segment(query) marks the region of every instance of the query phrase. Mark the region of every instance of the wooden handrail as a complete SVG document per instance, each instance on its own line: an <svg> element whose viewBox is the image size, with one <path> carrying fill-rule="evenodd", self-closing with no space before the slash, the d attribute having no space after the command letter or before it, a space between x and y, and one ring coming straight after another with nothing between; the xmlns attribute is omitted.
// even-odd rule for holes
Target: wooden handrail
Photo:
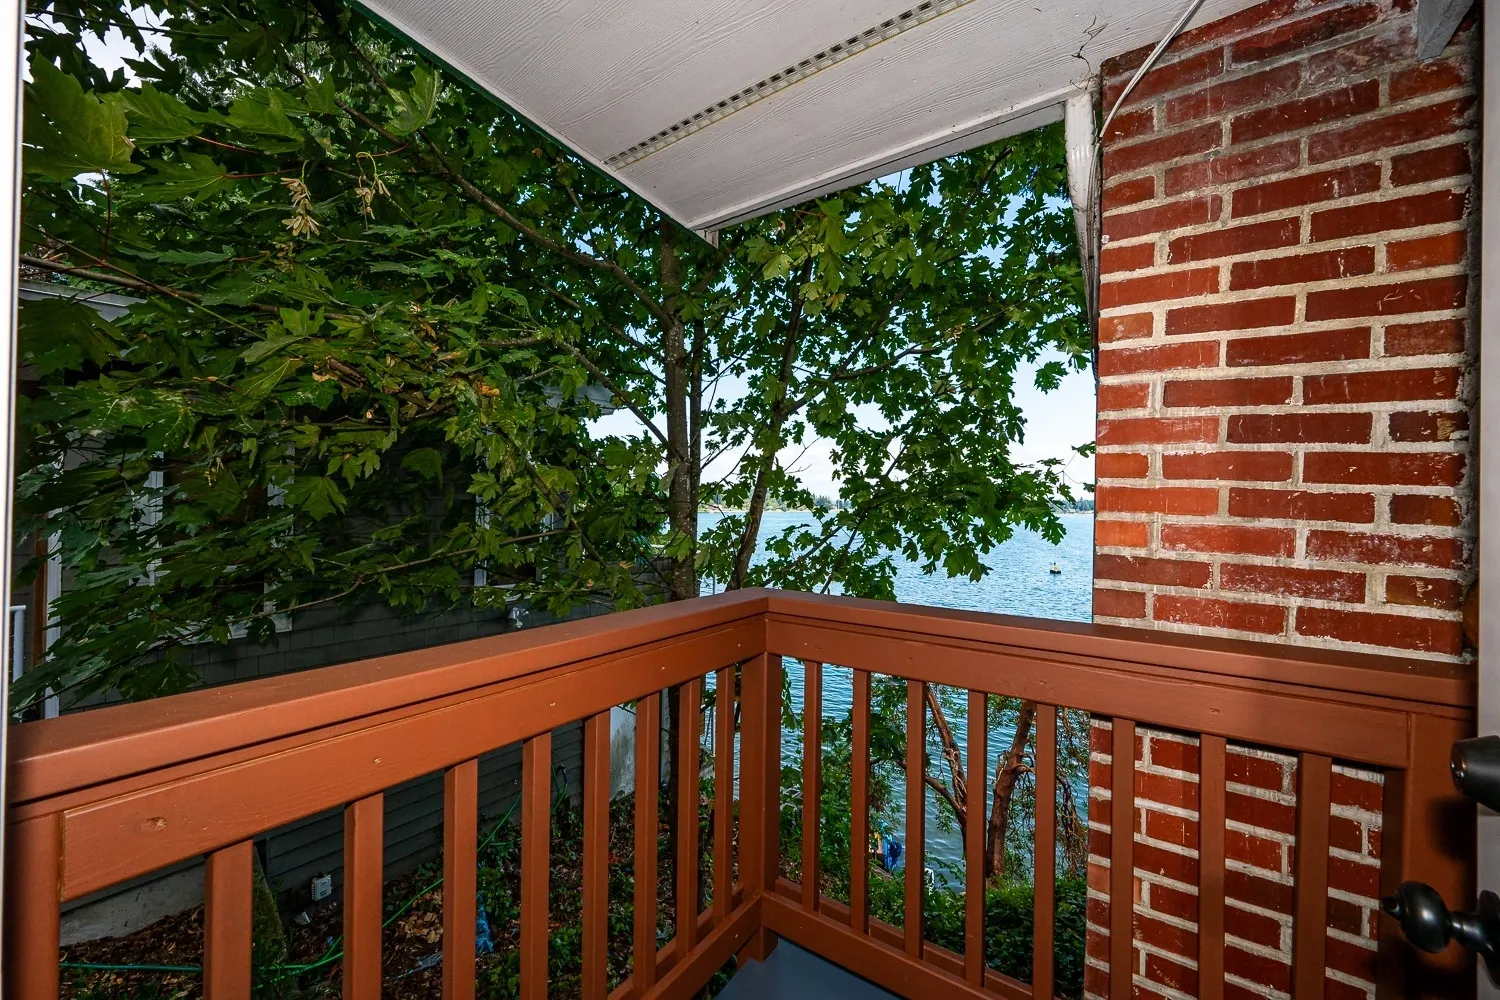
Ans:
<svg viewBox="0 0 1500 1000"><path fill-rule="evenodd" d="M678 913L679 935L665 950L656 949L654 878L637 887L636 995L689 996L728 953L763 958L781 932L837 959L869 948L872 970L892 969L889 988L1026 997L1026 987L924 942L913 923L894 944L874 924L862 898L840 912L809 883L790 910L778 896L782 657L809 663L807 704L815 704L821 664L854 668L855 813L867 803L870 675L889 675L908 683L908 738L922 741L926 684L967 689L971 719L982 720L988 695L1037 701L1039 733L1055 738L1057 710L1065 707L1112 719L1125 746L1138 725L1181 731L1205 739L1205 821L1221 822L1224 741L1268 746L1301 757L1308 784L1298 833L1310 844L1327 835L1327 768L1336 760L1387 769L1384 881L1416 873L1462 900L1472 879L1472 862L1452 837L1455 797L1443 771L1448 743L1472 730L1475 685L1472 667L763 590L749 590L11 727L10 871L9 926L26 928L6 946L8 954L45 955L57 932L57 904L194 856L209 855L216 981L244 983L243 934L235 915L248 843L265 831L335 806L345 806L356 896L346 914L362 946L347 958L357 993L379 990L380 815L383 790L425 774L444 771L449 846L472 843L476 758L507 744L527 741L523 853L544 841L550 731L585 720L587 772L595 784L608 773L608 711L637 700L650 720L638 730L636 863L649 873L654 864L657 727L661 692L682 685L683 749L699 746L695 705L707 673L727 699L716 718L713 904L694 921ZM606 800L586 789L585 915L588 994L602 992ZM525 993L536 996L547 967L545 882L534 873L522 892ZM1319 857L1299 855L1299 952L1317 959L1323 938L1305 920L1317 912L1327 874ZM1412 983L1417 959L1392 937L1381 941L1387 983ZM1116 756L1114 826L1133 827L1129 790L1134 759ZM805 823L816 814L818 724L807 721ZM1112 894L1131 896L1132 838L1115 838ZM1113 914L1115 960L1129 961L1129 907ZM804 829L803 869L816 877L819 848L815 825ZM741 719L737 810L728 788L736 717ZM1223 867L1222 835L1204 838L1206 868ZM737 884L729 882L730 815L738 815ZM1204 899L1222 906L1222 872L1204 873ZM921 910L920 865L906 880L907 907ZM697 872L678 871L679 898L698 898ZM37 996L50 997L56 975L19 980ZM966 937L981 941L983 912L969 906ZM1055 817L1038 816L1039 843L1053 844ZM444 912L450 930L473 921L456 903ZM857 852L850 879L862 892L870 876ZM978 821L965 829L967 857L978 858ZM1055 747L1038 761L1047 783L1055 782ZM697 822L685 799L673 820L679 827ZM857 814L850 827L861 843L868 818ZM1300 971L1303 992L1317 984L1310 965ZM1208 948L1203 968L1222 967L1222 955ZM915 797L907 821L922 829ZM1036 906L1051 907L1052 892L1038 892Z"/></svg>

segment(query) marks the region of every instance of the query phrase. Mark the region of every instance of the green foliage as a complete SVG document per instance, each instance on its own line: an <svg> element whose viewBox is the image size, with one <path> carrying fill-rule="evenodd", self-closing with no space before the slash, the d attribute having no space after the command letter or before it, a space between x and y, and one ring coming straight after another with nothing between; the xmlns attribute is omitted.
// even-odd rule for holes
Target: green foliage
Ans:
<svg viewBox="0 0 1500 1000"><path fill-rule="evenodd" d="M462 81L454 80L344 2L160 0L149 28L135 23L124 0L65 0L31 22L23 234L31 265L74 294L110 289L142 300L111 322L73 301L29 302L22 311L22 352L39 379L21 409L20 531L60 539L67 587L53 610L63 634L46 664L19 681L14 703L24 707L51 686L70 700L109 690L140 699L195 684L182 652L193 642L269 638L274 617L329 603L378 601L408 612L524 600L563 612L592 601L619 608L696 593L699 579L891 597L896 559L911 558L931 572L979 578L984 554L1022 525L1060 538L1053 502L1070 496L1056 461L1023 467L1010 454L1026 427L1012 396L1018 370L1050 350L1067 360L1041 367L1041 386L1084 364L1087 344L1059 128L1049 128L747 223L723 234L722 251L696 241ZM830 441L840 495L818 504L777 456L818 436ZM816 509L814 527L789 529L754 568L745 554L766 504ZM86 37L112 26L139 49L130 81L93 63ZM639 433L601 433L593 386L644 422ZM697 537L699 503L747 510ZM475 568L506 589L471 587Z"/></svg>

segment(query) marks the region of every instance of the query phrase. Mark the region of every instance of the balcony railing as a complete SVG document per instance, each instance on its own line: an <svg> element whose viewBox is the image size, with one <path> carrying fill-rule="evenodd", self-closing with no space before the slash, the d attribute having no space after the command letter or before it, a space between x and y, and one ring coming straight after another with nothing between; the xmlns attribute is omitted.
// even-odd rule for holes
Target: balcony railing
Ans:
<svg viewBox="0 0 1500 1000"><path fill-rule="evenodd" d="M1420 877L1455 901L1472 897L1472 817L1445 774L1449 744L1472 733L1474 683L1462 667L769 591L746 591L12 727L4 966L8 996L38 1000L59 995L59 904L175 863L205 855L204 992L212 1000L250 997L252 845L256 835L329 808L345 808L343 993L372 1000L381 994L383 790L434 771L444 771L443 997L470 998L474 990L477 757L520 740L523 745L519 942L521 995L540 999L548 992L548 836L552 730L583 720L583 996L692 997L731 956L762 957L779 935L904 997L1049 997L1053 992L1053 809L1036 814L1034 969L1028 985L984 966L981 809L963 830L969 886L963 957L922 939L923 815L918 798L907 806L904 930L872 920L868 904L870 674L906 680L908 749L921 767L924 684L970 691L969 759L985 759L984 695L1037 701L1036 801L1050 804L1057 777L1055 726L1061 708L1112 720L1114 747L1132 748L1137 725L1201 737L1198 973L1203 997L1223 995L1226 741L1282 751L1298 757L1292 996L1322 997L1326 951L1331 769L1335 760L1384 772L1382 887ZM851 904L818 895L818 711L806 711L801 887L778 877L783 656L804 662L812 697L821 664L854 669ZM656 891L661 697L679 692L684 787L696 787L702 686L712 672L719 692L738 691L738 711L715 712L711 904L659 947ZM637 700L633 976L611 992L606 981L610 707ZM1422 956L1405 946L1388 920L1379 940L1381 995L1451 995L1472 988L1472 965L1457 955ZM1130 997L1133 960L1134 837L1110 839L1109 909L1111 997ZM1110 828L1135 830L1134 753L1113 754ZM698 837L677 837L676 899L700 899ZM677 824L698 829L697 797L683 794Z"/></svg>

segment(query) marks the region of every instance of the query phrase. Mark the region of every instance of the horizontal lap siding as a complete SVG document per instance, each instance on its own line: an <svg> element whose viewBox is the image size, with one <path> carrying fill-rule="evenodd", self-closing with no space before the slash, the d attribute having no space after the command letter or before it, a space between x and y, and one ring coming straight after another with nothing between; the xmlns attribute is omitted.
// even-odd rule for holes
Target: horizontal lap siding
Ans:
<svg viewBox="0 0 1500 1000"><path fill-rule="evenodd" d="M1440 59L1415 62L1415 5L1404 0L1271 0L1177 39L1124 105L1105 139L1095 589L1096 621L1443 659L1466 656L1460 612L1473 579L1474 471L1469 437L1477 306L1477 32L1466 22ZM1139 996L1196 996L1197 736L1140 731L1136 752L1135 983ZM1225 975L1245 991L1273 997L1289 992L1295 761L1231 744L1228 757ZM1334 776L1326 992L1331 997L1371 997L1380 847L1380 775L1338 767ZM1087 991L1108 993L1109 726L1102 718L1095 727ZM1145 56L1143 49L1104 66L1106 109Z"/></svg>

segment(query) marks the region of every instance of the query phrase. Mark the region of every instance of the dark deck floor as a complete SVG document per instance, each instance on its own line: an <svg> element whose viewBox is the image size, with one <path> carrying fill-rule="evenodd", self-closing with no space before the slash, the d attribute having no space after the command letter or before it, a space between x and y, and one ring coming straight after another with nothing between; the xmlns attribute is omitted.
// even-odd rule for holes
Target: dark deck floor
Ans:
<svg viewBox="0 0 1500 1000"><path fill-rule="evenodd" d="M739 971L724 991L718 994L718 1000L898 1000L896 996L782 939L764 962L752 962Z"/></svg>

